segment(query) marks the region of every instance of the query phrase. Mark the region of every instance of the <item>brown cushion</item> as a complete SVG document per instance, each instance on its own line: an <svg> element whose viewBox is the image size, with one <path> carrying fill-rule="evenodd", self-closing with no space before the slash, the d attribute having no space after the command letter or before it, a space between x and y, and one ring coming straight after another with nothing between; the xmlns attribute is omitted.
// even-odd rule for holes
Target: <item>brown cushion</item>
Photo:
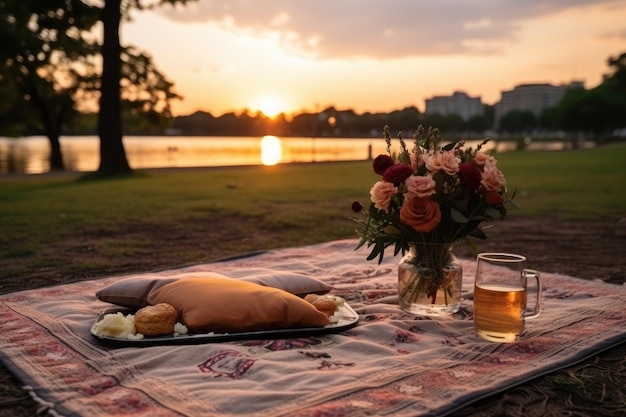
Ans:
<svg viewBox="0 0 626 417"><path fill-rule="evenodd" d="M99 300L125 307L139 309L148 305L147 299L150 292L166 284L176 281L181 278L174 276L166 277L155 275L143 275L121 280L107 286L97 291L96 296ZM215 273L207 273L206 276L216 278L228 278L223 275Z"/></svg>
<svg viewBox="0 0 626 417"><path fill-rule="evenodd" d="M309 294L316 294L320 295L325 294L332 290L332 286L314 278L298 273L292 272L274 271L269 269L259 268L236 268L227 272L227 277L243 281L250 282L269 287L281 289L292 294L303 297ZM181 278L212 277L217 277L221 274L216 274L204 272L188 272L177 276Z"/></svg>
<svg viewBox="0 0 626 417"><path fill-rule="evenodd" d="M282 290L232 279L212 278L182 278L176 281L162 286L149 294L148 299L149 304L168 303L178 311L178 319L193 332L237 333L242 332L291 328L320 327L330 324L327 316L319 311L311 304L301 298Z"/></svg>
<svg viewBox="0 0 626 417"><path fill-rule="evenodd" d="M96 296L99 300L130 308L141 308L146 306L148 294L164 285L183 278L231 278L266 286L280 289L302 297L308 294L324 294L330 291L332 287L319 280L301 274L288 272L279 272L256 268L254 269L242 269L232 272L232 276L228 277L222 274L211 272L191 272L165 277L157 275L142 275L121 280L97 291Z"/></svg>

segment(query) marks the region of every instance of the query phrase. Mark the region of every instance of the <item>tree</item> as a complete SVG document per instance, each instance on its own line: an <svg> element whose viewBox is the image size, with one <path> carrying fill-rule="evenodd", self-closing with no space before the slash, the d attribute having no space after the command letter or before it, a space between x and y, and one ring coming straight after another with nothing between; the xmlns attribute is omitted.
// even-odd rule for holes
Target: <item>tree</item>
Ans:
<svg viewBox="0 0 626 417"><path fill-rule="evenodd" d="M465 122L459 114L454 113L448 114L433 113L424 115L421 123L425 126L438 127L443 135L450 135L457 134L463 131L465 127Z"/></svg>
<svg viewBox="0 0 626 417"><path fill-rule="evenodd" d="M483 132L488 129L491 125L484 113L483 115L475 115L471 117L467 120L466 125L467 129L471 132L480 133L478 132Z"/></svg>
<svg viewBox="0 0 626 417"><path fill-rule="evenodd" d="M538 126L537 118L532 111L524 110L513 110L501 116L500 123L500 130L505 132L514 133L525 133L531 131Z"/></svg>
<svg viewBox="0 0 626 417"><path fill-rule="evenodd" d="M610 56L607 62L609 67L613 69L613 73L608 76L605 80L606 83L609 83L612 89L620 93L626 93L626 52L623 52L618 56L614 58Z"/></svg>
<svg viewBox="0 0 626 417"><path fill-rule="evenodd" d="M63 127L77 112L76 102L93 92L96 79L93 59L98 51L97 43L88 32L98 20L97 9L76 0L1 0L0 5L0 60L2 64L0 76L14 91L11 112L17 112L25 117L24 122L38 126L50 141L51 149L49 161L51 169L64 169L59 139ZM28 103L33 111L25 112L23 103Z"/></svg>
<svg viewBox="0 0 626 417"><path fill-rule="evenodd" d="M98 129L100 140L100 152L101 158L98 173L104 175L124 174L131 171L126 156L122 140L122 119L121 115L122 101L120 81L122 77L122 49L119 36L119 30L122 19L129 19L129 11L134 8L141 10L152 7L154 3L144 2L140 0L105 0L101 15L103 28L102 63L103 61ZM179 3L185 4L188 0L158 0L158 4L168 3L172 4Z"/></svg>
<svg viewBox="0 0 626 417"><path fill-rule="evenodd" d="M174 84L166 79L154 64L151 57L132 46L122 48L121 59L121 82L122 116L124 131L130 131L150 133L161 132L167 127L172 117L170 104L172 100L182 98L173 90Z"/></svg>
<svg viewBox="0 0 626 417"><path fill-rule="evenodd" d="M591 132L598 136L610 136L612 130L626 127L626 52L615 58L608 58L608 64L613 70L612 74L606 76L601 84L589 90L582 88L569 89L557 107L559 126L564 130L584 132Z"/></svg>
<svg viewBox="0 0 626 417"><path fill-rule="evenodd" d="M63 130L73 121L81 107L90 103L93 107L99 99L101 106L98 120L101 148L100 173L118 173L130 171L122 143L122 116L136 128L143 126L164 126L164 121L171 117L170 101L179 97L173 90L173 84L160 73L148 55L131 46L124 48L119 44L119 23L131 6L142 8L139 0L105 2L102 9L78 0L0 0L0 63L0 81L6 82L0 92L2 98L11 100L11 107L0 106L0 119L9 118L16 127L32 126L45 134L49 139L51 147L50 158L50 169L64 169L59 138ZM104 44L102 48L90 31L99 20L104 22ZM103 57L102 78L97 58L101 53ZM23 111L25 105L32 106L34 112ZM10 133L18 130L6 128Z"/></svg>

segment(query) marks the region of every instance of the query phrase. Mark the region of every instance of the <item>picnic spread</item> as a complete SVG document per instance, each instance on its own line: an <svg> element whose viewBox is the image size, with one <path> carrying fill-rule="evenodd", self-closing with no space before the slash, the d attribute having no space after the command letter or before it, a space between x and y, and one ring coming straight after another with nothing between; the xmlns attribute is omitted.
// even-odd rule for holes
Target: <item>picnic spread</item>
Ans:
<svg viewBox="0 0 626 417"><path fill-rule="evenodd" d="M488 342L475 335L473 321L473 295L474 259L459 259L463 269L462 302L459 311L449 316L429 317L407 313L398 307L398 260L389 256L381 263L364 261L365 248L354 250L357 240L343 240L314 245L280 249L223 260L154 272L110 277L0 295L0 359L50 414L64 416L106 416L130 414L134 416L261 416L366 415L423 416L448 414L480 399L583 360L626 341L626 287L543 272L543 309L541 315L528 323L521 341L505 344ZM197 320L186 333L146 336L138 339L99 335L94 329L106 314L132 315L145 306L162 303L171 304ZM337 307L327 317L303 300L310 293L337 301ZM234 326L245 310L247 317L264 317L261 324L246 319ZM232 324L227 328L215 327L221 320Z"/></svg>

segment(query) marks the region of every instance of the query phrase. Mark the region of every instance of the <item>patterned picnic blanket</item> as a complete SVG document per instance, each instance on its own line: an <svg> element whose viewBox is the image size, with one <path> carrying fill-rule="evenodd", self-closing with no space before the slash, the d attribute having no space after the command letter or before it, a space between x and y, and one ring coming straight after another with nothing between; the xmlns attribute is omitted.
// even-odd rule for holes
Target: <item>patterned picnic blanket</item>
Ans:
<svg viewBox="0 0 626 417"><path fill-rule="evenodd" d="M313 416L384 415L397 416L444 415L481 398L581 360L626 341L626 287L544 273L544 311L537 319L528 322L525 337L514 345L485 342L474 335L472 317L473 260L461 260L465 272L462 310L453 317L432 319L403 313L397 306L397 258L389 257L381 264L365 261L365 250L354 251L356 240L343 240L316 245L268 251L261 254L157 272L162 275L209 271L228 274L241 268L267 268L277 271L296 271L333 285L332 293L341 296L360 314L358 326L340 333L278 339L273 338L175 346L109 348L91 336L89 330L101 311L112 306L96 300L95 291L130 275L113 277L9 294L0 297L0 359L17 376L37 400L54 415L91 417L123 415L144 416Z"/></svg>

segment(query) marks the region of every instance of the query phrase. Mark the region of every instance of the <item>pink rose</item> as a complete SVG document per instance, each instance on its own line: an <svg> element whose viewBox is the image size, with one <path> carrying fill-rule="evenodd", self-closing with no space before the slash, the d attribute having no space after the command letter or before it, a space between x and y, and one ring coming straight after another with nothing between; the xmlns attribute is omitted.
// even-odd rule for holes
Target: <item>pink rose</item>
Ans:
<svg viewBox="0 0 626 417"><path fill-rule="evenodd" d="M428 197L436 193L435 186L437 185L431 176L419 176L411 175L405 182L407 189L407 193L404 194L406 199L415 198L413 197L423 198Z"/></svg>
<svg viewBox="0 0 626 417"><path fill-rule="evenodd" d="M388 168L383 175L383 179L384 181L396 184L400 183L404 181L413 174L413 170L409 164L396 164Z"/></svg>
<svg viewBox="0 0 626 417"><path fill-rule="evenodd" d="M504 176L500 170L496 166L496 161L492 157L492 160L487 160L484 165L482 174L481 175L481 183L484 188L489 191L492 190L497 191L501 189L505 182Z"/></svg>
<svg viewBox="0 0 626 417"><path fill-rule="evenodd" d="M445 151L429 155L426 160L426 166L429 171L434 172L441 170L445 171L447 174L452 175L456 174L459 170L460 159L455 155L454 151Z"/></svg>
<svg viewBox="0 0 626 417"><path fill-rule="evenodd" d="M438 203L427 198L412 198L405 201L400 211L400 220L407 225L419 232L423 232L427 233L431 231L438 225L441 220L441 211Z"/></svg>
<svg viewBox="0 0 626 417"><path fill-rule="evenodd" d="M391 201L392 195L397 194L398 190L392 183L387 182L383 181L379 181L371 188L370 192L371 200L374 204L377 209L381 209L387 212Z"/></svg>

